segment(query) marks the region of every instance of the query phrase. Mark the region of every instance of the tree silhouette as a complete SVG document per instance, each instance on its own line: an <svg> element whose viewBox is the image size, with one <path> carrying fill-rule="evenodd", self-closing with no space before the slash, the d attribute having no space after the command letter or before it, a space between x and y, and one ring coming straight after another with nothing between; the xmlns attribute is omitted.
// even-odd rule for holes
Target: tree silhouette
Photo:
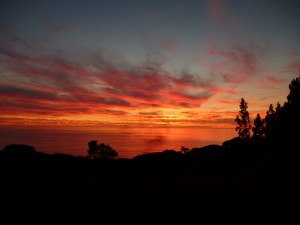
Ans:
<svg viewBox="0 0 300 225"><path fill-rule="evenodd" d="M287 101L282 106L278 101L276 107L273 106L273 104L270 104L265 117L262 121L263 121L263 130L261 130L261 119L257 118L254 122L253 133L253 138L261 135L265 137L268 142L274 145L283 144L287 146L300 146L300 142L298 140L299 136L300 122L300 73L299 76L292 80L289 87L290 92L287 97ZM237 117L236 121L239 123L242 123L240 118Z"/></svg>
<svg viewBox="0 0 300 225"><path fill-rule="evenodd" d="M297 78L293 79L289 85L289 88L290 92L287 97L287 103L286 101L283 107L282 107L279 120L282 132L281 133L281 134L287 142L292 143L298 146L300 146L299 137L300 119L299 114L300 116L300 73Z"/></svg>
<svg viewBox="0 0 300 225"><path fill-rule="evenodd" d="M98 142L97 140L93 140L88 143L89 149L87 150L88 156L88 157L92 159L96 159L103 158L101 159L115 158L118 156L118 152L116 151L110 146L106 144L102 143L98 144Z"/></svg>
<svg viewBox="0 0 300 225"><path fill-rule="evenodd" d="M277 114L281 114L280 113L282 109L282 106L281 105L278 101L277 104L277 105L275 109Z"/></svg>
<svg viewBox="0 0 300 225"><path fill-rule="evenodd" d="M273 136L274 131L275 127L275 121L277 116L276 115L276 111L275 111L272 103L271 105L270 103L269 108L266 113L266 115L264 121L264 131L267 138L272 138Z"/></svg>
<svg viewBox="0 0 300 225"><path fill-rule="evenodd" d="M264 137L264 120L262 119L261 118L260 114L258 113L254 121L254 126L252 128L253 134L253 138L256 139L260 139Z"/></svg>
<svg viewBox="0 0 300 225"><path fill-rule="evenodd" d="M300 73L297 78L293 79L289 85L289 88L290 92L287 97L287 104L290 104L298 107L299 109L300 107Z"/></svg>
<svg viewBox="0 0 300 225"><path fill-rule="evenodd" d="M250 133L251 127L249 113L247 110L248 109L248 105L244 98L241 98L240 108L239 115L236 116L235 122L237 123L236 130L238 133L239 137L245 140L249 140L250 138Z"/></svg>

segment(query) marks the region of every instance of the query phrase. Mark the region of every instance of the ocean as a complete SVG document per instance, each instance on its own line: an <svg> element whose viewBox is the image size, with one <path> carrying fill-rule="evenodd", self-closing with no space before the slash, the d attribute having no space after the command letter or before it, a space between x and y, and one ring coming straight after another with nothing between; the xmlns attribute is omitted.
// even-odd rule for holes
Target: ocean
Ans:
<svg viewBox="0 0 300 225"><path fill-rule="evenodd" d="M153 152L160 152L167 149L179 151L182 146L189 148L201 147L212 144L221 144L225 141L237 136L237 132L233 129L186 127L165 128L157 127L137 128L129 127L107 127L96 129L43 129L41 128L37 129L27 128L29 129L3 128L0 127L0 149L3 149L6 145L13 144L25 144L33 146L38 151L49 153L60 153L69 154L77 156L87 156L88 142L92 140L98 140L99 143L104 143L109 145L119 153L119 158L132 158L138 155Z"/></svg>

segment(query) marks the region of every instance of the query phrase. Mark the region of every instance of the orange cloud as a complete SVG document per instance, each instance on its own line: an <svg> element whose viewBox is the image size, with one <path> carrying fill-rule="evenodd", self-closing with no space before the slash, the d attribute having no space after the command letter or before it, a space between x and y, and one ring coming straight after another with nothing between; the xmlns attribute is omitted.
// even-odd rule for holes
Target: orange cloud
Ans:
<svg viewBox="0 0 300 225"><path fill-rule="evenodd" d="M118 117L131 118L138 116L143 119L144 115L140 110L165 109L179 110L183 108L200 108L217 90L214 83L186 73L179 76L170 74L164 71L156 71L150 70L146 67L128 65L124 68L116 65L100 57L96 57L84 63L73 62L59 55L49 56L40 55L36 56L21 54L16 51L1 49L0 53L5 59L6 72L14 75L5 77L0 87L2 115L16 115L31 118L59 118L63 117L92 118L114 120ZM173 122L169 117L156 115L152 122ZM135 117L135 121L142 121ZM178 123L180 119L175 119Z"/></svg>

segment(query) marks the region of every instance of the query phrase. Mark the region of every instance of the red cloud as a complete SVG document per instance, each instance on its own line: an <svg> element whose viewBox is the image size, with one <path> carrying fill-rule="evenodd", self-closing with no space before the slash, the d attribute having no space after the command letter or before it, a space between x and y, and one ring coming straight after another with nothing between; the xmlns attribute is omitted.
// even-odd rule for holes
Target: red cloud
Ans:
<svg viewBox="0 0 300 225"><path fill-rule="evenodd" d="M285 79L281 79L276 77L277 76L270 75L266 77L268 83L279 84L285 83L289 80Z"/></svg>
<svg viewBox="0 0 300 225"><path fill-rule="evenodd" d="M65 115L88 114L92 113L97 114L109 114L110 112L115 115L130 109L161 107L166 108L184 108L198 107L212 96L214 88L211 83L201 80L195 76L185 74L179 77L168 74L162 71L158 72L151 71L143 67L134 67L129 65L127 68L120 68L108 62L104 59L95 59L89 64L82 64L70 61L58 55L50 57L48 56L32 56L23 54L13 51L8 51L1 49L0 54L5 58L6 72L15 74L12 77L6 76L1 85L0 98L8 100L2 102L2 108L5 108L5 114L14 113L19 114L18 112L33 114Z"/></svg>

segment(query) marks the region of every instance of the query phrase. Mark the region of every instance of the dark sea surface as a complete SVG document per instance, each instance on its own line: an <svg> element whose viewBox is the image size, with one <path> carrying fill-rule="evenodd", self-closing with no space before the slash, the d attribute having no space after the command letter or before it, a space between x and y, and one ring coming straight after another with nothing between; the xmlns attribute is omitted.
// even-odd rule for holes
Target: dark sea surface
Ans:
<svg viewBox="0 0 300 225"><path fill-rule="evenodd" d="M200 147L212 144L221 144L225 141L237 136L235 129L208 128L188 127L164 128L131 128L127 128L106 127L97 129L44 129L38 128L32 129L0 128L0 150L9 144L25 144L33 146L39 151L49 153L60 153L71 154L77 156L84 156L87 154L88 142L92 140L98 140L98 142L108 144L118 152L120 158L131 158L141 154L153 152L159 152L168 149L179 151L182 146L189 148Z"/></svg>

